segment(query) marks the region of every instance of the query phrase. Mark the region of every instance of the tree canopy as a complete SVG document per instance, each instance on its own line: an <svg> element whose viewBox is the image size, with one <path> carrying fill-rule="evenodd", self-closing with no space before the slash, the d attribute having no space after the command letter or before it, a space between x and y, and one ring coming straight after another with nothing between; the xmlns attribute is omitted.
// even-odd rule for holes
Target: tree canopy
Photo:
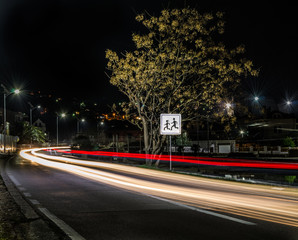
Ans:
<svg viewBox="0 0 298 240"><path fill-rule="evenodd" d="M241 57L245 50L243 45L228 50L223 43L218 40L224 32L224 26L223 13L219 12L215 14L207 13L201 14L195 9L186 8L182 9L163 10L158 18L147 13L136 16L136 20L146 28L147 34L133 34L132 39L135 44L136 50L119 55L111 50L106 50L106 58L108 59L107 68L110 72L110 82L128 97L128 102L122 106L129 120L142 128L144 132L145 151L156 154L160 152L165 137L159 136L159 118L161 113L181 113L183 121L192 119L198 114L203 117L207 114L212 114L218 117L226 115L232 117L231 110L223 107L226 101L231 101L240 82L241 78L249 75L256 76L258 72L253 69L253 62Z"/></svg>
<svg viewBox="0 0 298 240"><path fill-rule="evenodd" d="M46 136L44 132L39 128L35 126L30 125L28 122L24 122L23 125L22 133L20 142L23 143L31 143L29 142L36 143L44 143L46 140Z"/></svg>

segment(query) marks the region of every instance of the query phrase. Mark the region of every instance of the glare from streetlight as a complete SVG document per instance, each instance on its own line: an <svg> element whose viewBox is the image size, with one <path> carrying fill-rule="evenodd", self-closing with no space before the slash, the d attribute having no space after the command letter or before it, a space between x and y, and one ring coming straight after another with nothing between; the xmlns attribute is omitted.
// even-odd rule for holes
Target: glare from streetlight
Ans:
<svg viewBox="0 0 298 240"><path fill-rule="evenodd" d="M61 116L63 118L67 115L64 113L62 113Z"/></svg>
<svg viewBox="0 0 298 240"><path fill-rule="evenodd" d="M258 95L257 97L256 95L254 98L255 101L258 101L259 99Z"/></svg>
<svg viewBox="0 0 298 240"><path fill-rule="evenodd" d="M13 91L15 94L19 94L21 91L18 89L16 89Z"/></svg>
<svg viewBox="0 0 298 240"><path fill-rule="evenodd" d="M287 101L286 103L288 106L291 105L291 101Z"/></svg>
<svg viewBox="0 0 298 240"><path fill-rule="evenodd" d="M230 109L232 105L230 104L232 103L226 103L226 108L229 109Z"/></svg>

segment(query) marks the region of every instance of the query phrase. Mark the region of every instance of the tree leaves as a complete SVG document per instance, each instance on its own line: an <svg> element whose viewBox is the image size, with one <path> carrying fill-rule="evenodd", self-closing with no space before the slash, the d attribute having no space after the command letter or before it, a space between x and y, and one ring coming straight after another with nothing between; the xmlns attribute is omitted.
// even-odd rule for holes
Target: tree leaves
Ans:
<svg viewBox="0 0 298 240"><path fill-rule="evenodd" d="M225 113L220 104L233 93L239 84L240 77L249 75L256 76L258 72L253 69L253 63L239 56L245 52L245 48L241 45L231 50L227 49L224 44L215 40L214 35L223 33L224 29L223 13L219 12L214 15L210 13L200 14L197 10L189 8L182 9L163 10L158 18L147 14L136 15L136 20L145 26L148 30L148 34L133 34L132 38L137 50L123 54L122 59L114 51L106 50L107 66L111 73L110 82L126 95L131 103L126 106L125 111L142 120L142 124L150 124L148 136L152 136L151 140L157 139L159 124L158 118L161 113L181 113L184 120L189 120L195 117L203 107L209 114L213 113L218 116ZM157 143L150 143L149 148Z"/></svg>
<svg viewBox="0 0 298 240"><path fill-rule="evenodd" d="M23 130L21 138L21 142L24 143L30 143L31 141L35 143L44 143L46 140L46 136L44 132L39 128L34 126L29 126L31 125L27 122L26 121L23 125Z"/></svg>

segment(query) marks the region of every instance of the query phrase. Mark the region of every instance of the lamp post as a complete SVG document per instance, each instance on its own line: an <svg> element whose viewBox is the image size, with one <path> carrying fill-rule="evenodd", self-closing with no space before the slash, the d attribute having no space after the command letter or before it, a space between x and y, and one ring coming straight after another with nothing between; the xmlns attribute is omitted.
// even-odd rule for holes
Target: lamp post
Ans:
<svg viewBox="0 0 298 240"><path fill-rule="evenodd" d="M259 114L261 115L265 113L265 109L262 107L264 107L262 103L264 99L264 96L256 95L253 96L252 107L252 112L259 115Z"/></svg>
<svg viewBox="0 0 298 240"><path fill-rule="evenodd" d="M6 150L6 140L7 130L6 113L6 98L12 94L19 94L20 92L20 90L18 89L14 89L13 91L9 92L6 87L2 84L1 83L1 87L2 87L4 91L3 106L3 132L4 136L3 143L3 151L5 154Z"/></svg>
<svg viewBox="0 0 298 240"><path fill-rule="evenodd" d="M78 112L76 112L71 115L76 118L77 122L77 136L80 132L80 122L84 123L85 121L85 119L84 118L80 119L77 115L81 114Z"/></svg>
<svg viewBox="0 0 298 240"><path fill-rule="evenodd" d="M38 109L39 109L42 107L39 105L35 107L30 103L32 102L28 102L28 103L30 107L30 126L32 126L32 114L33 110Z"/></svg>
<svg viewBox="0 0 298 240"><path fill-rule="evenodd" d="M77 119L77 134L81 133L80 132L80 122L83 122L81 123L85 122L85 119L81 119L81 121L78 117Z"/></svg>
<svg viewBox="0 0 298 240"><path fill-rule="evenodd" d="M59 114L57 114L56 123L57 128L55 129L57 130L56 134L57 142L57 146L59 146L59 136L58 138L59 134L58 128L59 120ZM63 113L61 114L61 118L63 118L67 115L64 113Z"/></svg>
<svg viewBox="0 0 298 240"><path fill-rule="evenodd" d="M285 105L285 109L288 114L293 113L294 108L293 110L293 104L292 100L288 99L285 101L286 107Z"/></svg>
<svg viewBox="0 0 298 240"><path fill-rule="evenodd" d="M30 125L32 128L32 114L33 110L38 109L36 108L40 109L42 107L39 105L35 107L30 103L32 102L28 102L28 103L30 107ZM31 143L30 147L33 147L31 146L32 144L32 135L31 138Z"/></svg>

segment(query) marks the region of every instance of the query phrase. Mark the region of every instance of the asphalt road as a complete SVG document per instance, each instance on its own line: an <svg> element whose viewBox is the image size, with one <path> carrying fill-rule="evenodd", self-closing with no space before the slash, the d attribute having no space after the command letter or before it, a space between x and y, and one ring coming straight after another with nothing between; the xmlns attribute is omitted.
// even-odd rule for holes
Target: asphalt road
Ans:
<svg viewBox="0 0 298 240"><path fill-rule="evenodd" d="M40 159L36 156L34 162L19 158L9 164L6 171L20 190L35 207L59 224L62 229L75 239L220 239L298 239L298 189L286 189L215 180L149 170L114 164L100 163L96 168L82 167ZM65 162L72 159L61 159Z"/></svg>

